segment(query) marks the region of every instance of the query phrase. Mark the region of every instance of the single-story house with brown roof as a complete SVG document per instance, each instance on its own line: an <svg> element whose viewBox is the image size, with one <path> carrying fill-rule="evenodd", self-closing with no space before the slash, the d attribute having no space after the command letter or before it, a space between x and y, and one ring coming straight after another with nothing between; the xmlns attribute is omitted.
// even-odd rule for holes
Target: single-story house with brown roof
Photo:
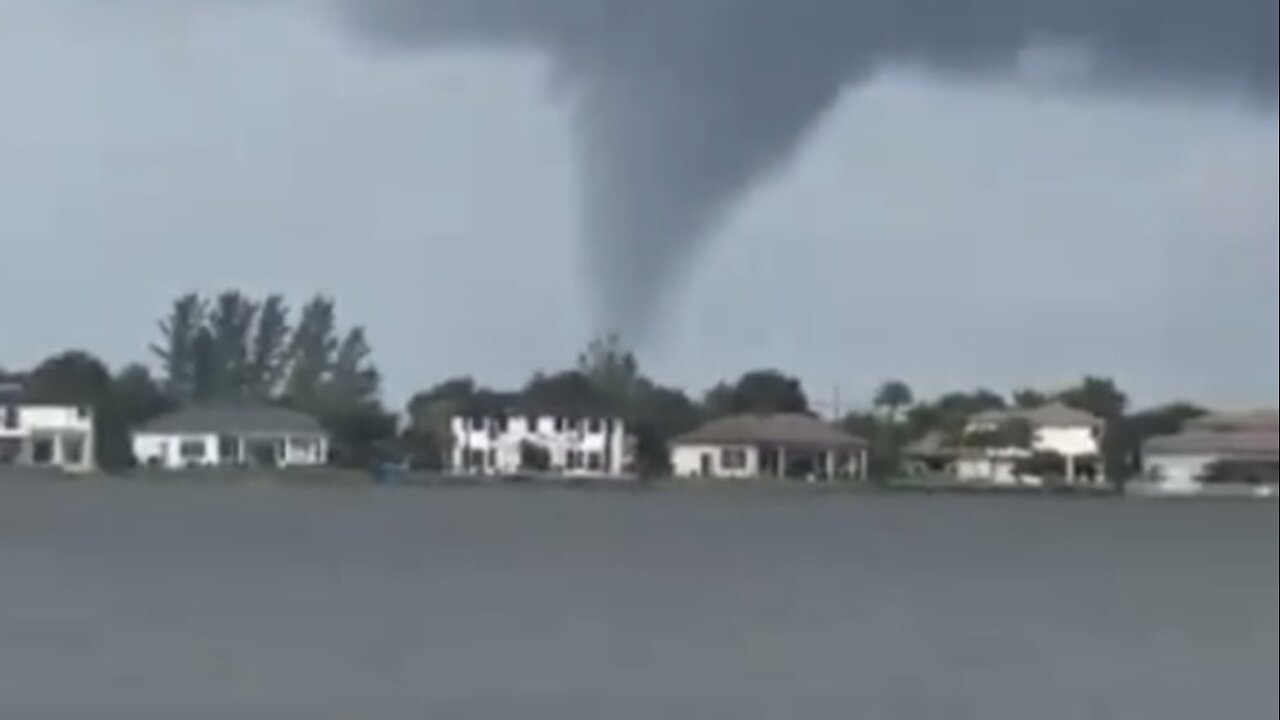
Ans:
<svg viewBox="0 0 1280 720"><path fill-rule="evenodd" d="M868 443L816 417L804 414L745 414L716 419L673 441L671 449L672 470L677 477L703 477L736 478L764 477L814 480L825 479L860 479L866 477Z"/></svg>

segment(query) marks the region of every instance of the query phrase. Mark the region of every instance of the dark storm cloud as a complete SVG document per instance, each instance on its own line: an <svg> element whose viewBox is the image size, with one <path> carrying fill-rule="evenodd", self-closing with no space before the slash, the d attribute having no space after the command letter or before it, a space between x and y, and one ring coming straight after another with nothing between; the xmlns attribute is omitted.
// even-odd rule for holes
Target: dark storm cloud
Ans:
<svg viewBox="0 0 1280 720"><path fill-rule="evenodd" d="M522 45L547 53L574 88L584 181L584 229L595 264L602 322L638 334L652 324L655 302L727 206L754 182L785 161L846 87L888 63L915 63L940 74L1006 72L1015 69L1028 48L1046 44L1075 47L1088 55L1091 82L1120 89L1140 86L1173 91L1223 90L1274 105L1277 85L1277 0L347 0L350 21L379 41L423 47L454 44Z"/></svg>

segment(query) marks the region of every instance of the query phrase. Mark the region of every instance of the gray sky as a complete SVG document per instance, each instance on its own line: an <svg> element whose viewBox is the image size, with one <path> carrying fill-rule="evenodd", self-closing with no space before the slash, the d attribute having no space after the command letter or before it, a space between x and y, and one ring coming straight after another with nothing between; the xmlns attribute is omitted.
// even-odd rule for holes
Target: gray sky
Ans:
<svg viewBox="0 0 1280 720"><path fill-rule="evenodd" d="M282 290L299 301L317 289L336 295L345 320L367 325L393 400L451 374L468 373L493 384L517 384L533 370L568 364L590 335L574 145L568 111L539 56L507 52L396 53L371 51L307 3L187 3L0 0L0 365L20 366L67 347L86 347L115 362L141 358L170 297L189 289ZM706 244L664 305L662 331L640 354L651 375L694 389L755 366L778 366L799 373L820 400L840 384L846 404L863 403L878 379L900 375L927 393L952 387L1066 384L1085 372L1111 374L1144 402L1182 395L1229 406L1277 402L1277 256L1280 141L1275 111L1246 111L1236 102L1055 93L1024 79L940 83L905 71L890 71L847 93L784 171L752 191Z"/></svg>

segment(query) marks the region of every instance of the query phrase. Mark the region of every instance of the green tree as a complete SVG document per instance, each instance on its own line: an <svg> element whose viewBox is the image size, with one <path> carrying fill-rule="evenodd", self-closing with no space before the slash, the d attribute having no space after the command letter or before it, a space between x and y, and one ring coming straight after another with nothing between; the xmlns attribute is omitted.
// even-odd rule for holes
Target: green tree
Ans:
<svg viewBox="0 0 1280 720"><path fill-rule="evenodd" d="M220 369L217 342L213 332L207 327L200 327L196 332L191 347L191 391L185 396L179 396L188 401L205 402L217 399L220 391Z"/></svg>
<svg viewBox="0 0 1280 720"><path fill-rule="evenodd" d="M540 412L567 415L611 415L620 411L614 400L601 391L587 375L579 371L565 371L547 375L538 373L527 384L521 394L522 405Z"/></svg>
<svg viewBox="0 0 1280 720"><path fill-rule="evenodd" d="M1104 420L1113 420L1122 417L1129 402L1126 394L1121 391L1111 379L1091 376L1087 376L1076 386L1063 391L1059 394L1058 399L1067 405L1092 414Z"/></svg>
<svg viewBox="0 0 1280 720"><path fill-rule="evenodd" d="M1032 409L1040 407L1049 402L1048 396L1044 393L1034 389L1025 388L1014 391L1013 396L1013 404L1016 408L1023 409Z"/></svg>
<svg viewBox="0 0 1280 720"><path fill-rule="evenodd" d="M207 304L198 294L190 293L175 299L167 316L157 324L162 338L149 349L160 361L167 391L175 397L186 400L195 395L196 353L196 344L199 333L204 328Z"/></svg>
<svg viewBox="0 0 1280 720"><path fill-rule="evenodd" d="M899 474L902 470L902 449L909 440L913 431L910 425L888 421L883 414L871 412L851 412L842 419L841 425L847 432L868 442L868 474L873 480L884 482Z"/></svg>
<svg viewBox="0 0 1280 720"><path fill-rule="evenodd" d="M127 422L130 427L135 427L174 409L176 405L172 398L165 393L162 387L143 364L131 364L121 369L113 378L113 391L121 418Z"/></svg>
<svg viewBox="0 0 1280 720"><path fill-rule="evenodd" d="M249 395L252 375L250 349L258 308L257 304L238 290L228 290L218 295L209 311L207 321L213 344L212 398L222 400L240 399Z"/></svg>
<svg viewBox="0 0 1280 720"><path fill-rule="evenodd" d="M285 393L292 403L302 408L315 408L319 403L325 383L334 364L334 357L338 347L334 301L328 297L316 296L302 310L290 344L289 354L292 360L285 387Z"/></svg>
<svg viewBox="0 0 1280 720"><path fill-rule="evenodd" d="M272 398L278 393L288 367L290 326L288 307L283 297L277 294L268 296L260 306L254 331L249 361L248 390L251 396L260 400Z"/></svg>
<svg viewBox="0 0 1280 720"><path fill-rule="evenodd" d="M113 391L113 379L109 369L101 360L89 353L81 351L70 351L45 359L27 375L23 393L29 402L89 407L93 411L95 440L94 447L95 462L103 469L114 470L127 466L131 456L128 425L120 415Z"/></svg>
<svg viewBox="0 0 1280 720"><path fill-rule="evenodd" d="M656 476L670 472L669 442L673 439L694 429L699 421L699 408L685 393L677 389L661 386L642 379L627 413L626 419L636 440L635 456L636 470L643 476Z"/></svg>
<svg viewBox="0 0 1280 720"><path fill-rule="evenodd" d="M732 414L751 413L809 413L808 399L799 380L775 370L757 370L745 374L733 385L719 384L708 392L704 400L704 411L710 417L719 417Z"/></svg>
<svg viewBox="0 0 1280 720"><path fill-rule="evenodd" d="M588 346L579 356L577 366L579 372L589 378L600 391L620 404L624 404L635 395L643 382L638 363L633 353L625 348L617 334L610 335L592 340Z"/></svg>
<svg viewBox="0 0 1280 720"><path fill-rule="evenodd" d="M332 369L326 384L326 403L347 408L372 406L378 404L381 387L381 374L371 360L372 353L363 328L357 326L348 332L338 347Z"/></svg>
<svg viewBox="0 0 1280 720"><path fill-rule="evenodd" d="M1153 437L1178 434L1188 421L1207 414L1207 410L1195 404L1179 401L1138 412L1110 421L1106 427L1106 444L1108 451L1108 472L1113 479L1122 482L1125 477L1139 472L1141 468L1141 448L1146 441Z"/></svg>
<svg viewBox="0 0 1280 720"><path fill-rule="evenodd" d="M913 404L914 396L909 386L901 380L891 380L882 384L877 391L874 398L874 405L885 411L892 422L898 422L900 410Z"/></svg>
<svg viewBox="0 0 1280 720"><path fill-rule="evenodd" d="M440 383L425 391L415 394L406 407L409 423L402 437L402 444L409 456L410 461L415 467L436 470L445 469L454 441L451 428L452 419L456 416L469 413L477 408L476 398L480 392L471 378L453 378Z"/></svg>
<svg viewBox="0 0 1280 720"><path fill-rule="evenodd" d="M952 392L943 395L931 403L920 403L911 408L907 415L911 437L921 437L932 432L939 433L955 442L959 441L970 418L981 412L1005 409L1007 405L1003 397L989 390L981 388L970 392Z"/></svg>

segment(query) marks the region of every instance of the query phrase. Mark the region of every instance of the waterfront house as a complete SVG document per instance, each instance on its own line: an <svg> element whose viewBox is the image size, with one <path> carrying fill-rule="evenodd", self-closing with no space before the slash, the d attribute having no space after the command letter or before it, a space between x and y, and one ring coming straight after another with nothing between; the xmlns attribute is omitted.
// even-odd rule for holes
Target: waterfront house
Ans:
<svg viewBox="0 0 1280 720"><path fill-rule="evenodd" d="M1280 465L1280 414L1275 409L1249 412L1213 414L1189 421L1179 434L1152 438L1142 445L1143 481L1157 491L1174 493L1196 493L1216 484L1259 485L1275 486Z"/></svg>
<svg viewBox="0 0 1280 720"><path fill-rule="evenodd" d="M247 403L229 403L192 406L157 418L134 432L132 438L133 453L137 461L144 466L168 469L204 468L228 466L249 466L273 468L322 466L328 461L330 438L314 418L303 413L271 405Z"/></svg>
<svg viewBox="0 0 1280 720"><path fill-rule="evenodd" d="M88 472L94 470L95 436L94 410L88 406L26 402L21 385L17 381L0 384L0 466L22 466L53 469L77 473Z"/></svg>
<svg viewBox="0 0 1280 720"><path fill-rule="evenodd" d="M868 443L809 414L744 414L717 419L673 441L671 449L671 464L676 477L826 479L851 479L866 478Z"/></svg>
<svg viewBox="0 0 1280 720"><path fill-rule="evenodd" d="M950 476L961 482L1035 486L1058 483L1070 486L1100 485L1105 481L1102 453L1105 422L1089 413L1056 402L1029 409L1005 409L980 412L969 418L955 438L940 432L931 433L906 447L908 462L915 473Z"/></svg>
<svg viewBox="0 0 1280 720"><path fill-rule="evenodd" d="M450 453L450 466L454 473L474 475L550 475L592 477L621 477L630 473L633 443L623 419L605 414L549 413L527 408L519 411L457 415L451 419L452 446Z"/></svg>

